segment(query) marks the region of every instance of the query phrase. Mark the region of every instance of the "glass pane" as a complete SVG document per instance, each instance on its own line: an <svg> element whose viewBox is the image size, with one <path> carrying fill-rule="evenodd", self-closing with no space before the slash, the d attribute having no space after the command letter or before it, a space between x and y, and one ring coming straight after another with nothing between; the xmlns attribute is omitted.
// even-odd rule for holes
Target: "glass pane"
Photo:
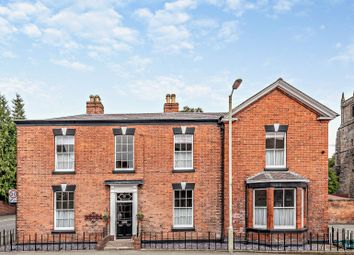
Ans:
<svg viewBox="0 0 354 255"><path fill-rule="evenodd" d="M69 200L73 200L74 198L74 194L75 193L71 192L69 194Z"/></svg>
<svg viewBox="0 0 354 255"><path fill-rule="evenodd" d="M60 145L55 146L57 147L57 153L61 153L62 151L62 146Z"/></svg>
<svg viewBox="0 0 354 255"><path fill-rule="evenodd" d="M188 198L192 198L192 190L187 190L187 196Z"/></svg>
<svg viewBox="0 0 354 255"><path fill-rule="evenodd" d="M181 149L181 148L180 144L175 144L175 151L180 151Z"/></svg>
<svg viewBox="0 0 354 255"><path fill-rule="evenodd" d="M267 206L266 202L267 204L266 197L266 190L255 190L255 206L258 207L265 207Z"/></svg>
<svg viewBox="0 0 354 255"><path fill-rule="evenodd" d="M285 190L285 207L294 207L294 190Z"/></svg>
<svg viewBox="0 0 354 255"><path fill-rule="evenodd" d="M279 149L283 149L285 144L284 142L285 140L284 141L284 136L280 136L278 135L276 139L276 148Z"/></svg>
<svg viewBox="0 0 354 255"><path fill-rule="evenodd" d="M266 138L266 149L273 149L275 146L275 140L272 136L271 138Z"/></svg>
<svg viewBox="0 0 354 255"><path fill-rule="evenodd" d="M267 166L271 166L275 165L275 158L274 160L275 151L273 150L267 150L266 153L266 164Z"/></svg>
<svg viewBox="0 0 354 255"><path fill-rule="evenodd" d="M274 207L283 207L283 190L274 190Z"/></svg>
<svg viewBox="0 0 354 255"><path fill-rule="evenodd" d="M190 144L187 144L187 151L192 151L192 144L188 143Z"/></svg>

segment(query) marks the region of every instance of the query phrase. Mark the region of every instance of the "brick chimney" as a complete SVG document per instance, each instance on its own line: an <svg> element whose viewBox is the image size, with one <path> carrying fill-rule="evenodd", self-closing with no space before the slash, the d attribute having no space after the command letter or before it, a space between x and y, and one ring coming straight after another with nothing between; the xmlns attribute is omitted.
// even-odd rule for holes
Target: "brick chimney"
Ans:
<svg viewBox="0 0 354 255"><path fill-rule="evenodd" d="M98 95L92 96L94 95L90 95L90 100L86 102L86 114L104 114L104 107L99 96Z"/></svg>
<svg viewBox="0 0 354 255"><path fill-rule="evenodd" d="M176 101L176 95L174 94L167 94L166 97L166 101L164 105L164 112L178 112L179 110L179 105Z"/></svg>

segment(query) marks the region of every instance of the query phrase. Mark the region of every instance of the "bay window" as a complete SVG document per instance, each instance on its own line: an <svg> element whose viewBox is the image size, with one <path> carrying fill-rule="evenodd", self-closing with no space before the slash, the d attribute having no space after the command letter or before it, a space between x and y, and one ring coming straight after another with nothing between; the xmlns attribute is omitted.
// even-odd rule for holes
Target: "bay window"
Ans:
<svg viewBox="0 0 354 255"><path fill-rule="evenodd" d="M267 194L265 189L255 189L254 192L254 217L253 215L254 221L254 228L266 228L267 226Z"/></svg>
<svg viewBox="0 0 354 255"><path fill-rule="evenodd" d="M295 189L275 189L274 192L274 228L281 229L288 229L295 228L296 221L295 198Z"/></svg>

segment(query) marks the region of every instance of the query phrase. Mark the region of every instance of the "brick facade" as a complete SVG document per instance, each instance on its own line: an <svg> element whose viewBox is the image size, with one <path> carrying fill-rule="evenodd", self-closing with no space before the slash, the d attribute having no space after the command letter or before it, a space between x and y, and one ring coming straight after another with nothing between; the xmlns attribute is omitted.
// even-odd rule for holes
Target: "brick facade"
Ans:
<svg viewBox="0 0 354 255"><path fill-rule="evenodd" d="M309 193L308 224L308 228L314 231L323 231L327 228L328 218L328 214L327 210L328 206L328 175L327 171L328 141L328 120L317 120L318 115L284 93L277 88L242 111L236 114L237 121L233 123L233 174L234 189L233 192L233 214L234 224L236 232L245 232L246 209L245 198L245 180L250 177L262 171L265 167L265 125L277 123L288 125L286 148L286 156L287 166L290 171L297 173L310 180L309 189ZM228 123L225 123L225 141L224 145L225 155L225 183L228 183L228 162L227 158L228 152ZM228 190L225 186L225 223L227 226L228 212Z"/></svg>
<svg viewBox="0 0 354 255"><path fill-rule="evenodd" d="M135 119L131 121L125 119L114 122L119 116L100 114L96 117L86 117L76 120L74 125L73 119L59 119L40 122L23 121L17 123L18 174L17 179L18 197L17 228L18 234L46 234L52 232L54 227L54 197L52 186L64 184L75 185L75 231L93 233L100 232L105 224L102 220L93 223L84 219L90 213L102 214L110 210L110 187L105 185L105 181L138 181L144 183L138 186L138 211L145 215L140 227L142 231L171 231L173 223L173 184L189 183L194 185L194 206L193 231L200 232L226 233L228 225L228 184L228 131L228 124L222 121L223 114L216 115L178 112L178 105L175 101L175 95L167 95L163 114L157 115L154 120L146 120L151 115L132 115ZM328 119L318 119L318 113L288 95L280 89L276 88L235 114L237 121L233 123L233 221L235 232L244 232L253 227L253 188L246 189L246 179L265 170L265 126L277 123L288 126L286 141L286 163L288 170L302 176L310 182L306 186L303 204L302 200L301 188L296 188L296 229L304 227L312 231L325 231L328 222L327 175L327 155ZM55 146L53 130L62 128L75 129L75 174L61 174L53 173L55 166ZM134 173L115 173L115 143L113 128L126 127L135 129L134 138ZM174 131L176 127L194 128L193 145L193 170L182 172L174 171ZM270 186L267 190L267 230L273 230L273 218L274 188ZM306 215L302 221L302 205ZM92 107L89 101L87 107Z"/></svg>
<svg viewBox="0 0 354 255"><path fill-rule="evenodd" d="M17 130L18 134L18 172L17 187L19 192L18 198L17 228L19 233L47 233L53 231L53 196L52 185L59 185L63 183L76 184L75 197L75 224L77 232L94 232L103 227L102 220L95 224L85 221L84 217L92 212L100 214L109 209L109 187L104 185L104 180L144 180L144 184L139 189L138 209L144 213L143 231L171 231L173 207L173 194L172 183L188 182L195 183L194 196L194 221L196 231L205 232L211 231L220 233L221 227L221 148L220 129L217 124L192 124L195 128L194 141L194 164L195 172L189 173L173 173L173 128L179 125L155 125L129 126L135 128L135 173L113 174L114 164L114 138L112 130L115 126L70 126L66 128L76 128L75 141L75 174L53 175L54 165L54 138L52 129L59 126L19 126Z"/></svg>
<svg viewBox="0 0 354 255"><path fill-rule="evenodd" d="M7 215L11 215L16 213L16 206L14 205L10 205L7 203L3 201L0 201L0 216Z"/></svg>

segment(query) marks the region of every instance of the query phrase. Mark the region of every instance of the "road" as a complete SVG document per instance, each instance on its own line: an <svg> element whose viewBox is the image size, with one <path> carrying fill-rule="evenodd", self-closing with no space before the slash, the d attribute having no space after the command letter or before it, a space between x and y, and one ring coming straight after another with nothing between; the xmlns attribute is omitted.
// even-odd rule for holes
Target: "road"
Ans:
<svg viewBox="0 0 354 255"><path fill-rule="evenodd" d="M5 230L5 231L14 230L15 230L16 219L15 215L8 215L4 216L0 216L0 230L1 232Z"/></svg>

